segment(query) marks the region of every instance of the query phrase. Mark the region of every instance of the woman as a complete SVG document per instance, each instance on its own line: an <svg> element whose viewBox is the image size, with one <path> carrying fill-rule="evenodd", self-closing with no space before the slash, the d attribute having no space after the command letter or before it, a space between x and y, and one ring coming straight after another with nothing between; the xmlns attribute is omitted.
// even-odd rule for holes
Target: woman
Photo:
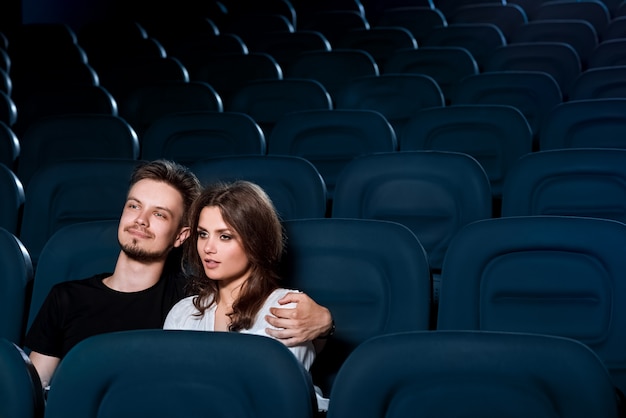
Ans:
<svg viewBox="0 0 626 418"><path fill-rule="evenodd" d="M291 290L281 288L277 271L284 245L283 229L275 209L269 197L258 185L245 181L237 181L229 184L217 184L205 189L192 206L190 214L191 234L190 244L185 248L186 272L189 276L192 295L180 301L169 312L164 325L164 329L176 329L241 332L268 336L265 329L272 326L264 319L272 306L279 306L278 301ZM311 341L289 348L308 371L315 358L315 350ZM318 408L326 410L327 400L318 395Z"/></svg>

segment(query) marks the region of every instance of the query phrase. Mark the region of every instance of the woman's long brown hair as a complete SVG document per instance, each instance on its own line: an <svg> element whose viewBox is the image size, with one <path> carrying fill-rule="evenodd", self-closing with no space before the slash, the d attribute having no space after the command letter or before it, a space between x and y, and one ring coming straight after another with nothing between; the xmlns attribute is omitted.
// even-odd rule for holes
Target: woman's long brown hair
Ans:
<svg viewBox="0 0 626 418"><path fill-rule="evenodd" d="M246 181L237 181L230 183L222 183L211 185L204 190L192 205L190 213L191 227L191 235L185 250L185 263L184 270L188 277L191 292L197 296L193 300L194 306L198 309L200 317L211 306L220 302L217 282L208 278L205 274L201 259L197 251L198 229L200 213L206 207L218 207L224 220L240 237L243 248L250 262L251 274L242 287L238 298L232 307L230 331L238 331L251 328L260 309L267 298L279 285L278 265L283 251L284 235L280 220L270 199L260 186Z"/></svg>

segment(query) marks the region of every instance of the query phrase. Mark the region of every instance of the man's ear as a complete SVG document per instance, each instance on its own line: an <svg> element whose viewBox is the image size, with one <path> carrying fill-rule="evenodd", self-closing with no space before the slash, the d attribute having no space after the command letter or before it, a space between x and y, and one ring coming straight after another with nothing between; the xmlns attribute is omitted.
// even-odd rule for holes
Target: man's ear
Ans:
<svg viewBox="0 0 626 418"><path fill-rule="evenodd" d="M178 247L181 246L190 235L191 228L189 227L183 227L178 234L175 241L174 246L174 247Z"/></svg>

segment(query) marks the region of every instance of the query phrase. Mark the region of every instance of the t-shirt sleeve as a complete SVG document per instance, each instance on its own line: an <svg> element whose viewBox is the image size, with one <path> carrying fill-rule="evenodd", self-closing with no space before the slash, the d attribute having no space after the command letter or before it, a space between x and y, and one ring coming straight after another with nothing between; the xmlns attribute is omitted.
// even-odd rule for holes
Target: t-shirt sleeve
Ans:
<svg viewBox="0 0 626 418"><path fill-rule="evenodd" d="M64 334L62 323L63 321L61 312L64 312L62 292L58 286L53 287L43 303L30 328L26 336L24 345L31 350L46 355L61 358L63 355L63 348Z"/></svg>

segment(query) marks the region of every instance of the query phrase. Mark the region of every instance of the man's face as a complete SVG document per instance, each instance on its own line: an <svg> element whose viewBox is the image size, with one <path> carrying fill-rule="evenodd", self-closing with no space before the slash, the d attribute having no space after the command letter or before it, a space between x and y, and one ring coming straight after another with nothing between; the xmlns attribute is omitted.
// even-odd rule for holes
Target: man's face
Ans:
<svg viewBox="0 0 626 418"><path fill-rule="evenodd" d="M143 179L134 184L130 190L122 213L118 230L118 239L123 251L129 258L144 262L164 261L171 249L182 244L181 233L181 221L183 214L183 200L181 194L169 184L149 179Z"/></svg>

